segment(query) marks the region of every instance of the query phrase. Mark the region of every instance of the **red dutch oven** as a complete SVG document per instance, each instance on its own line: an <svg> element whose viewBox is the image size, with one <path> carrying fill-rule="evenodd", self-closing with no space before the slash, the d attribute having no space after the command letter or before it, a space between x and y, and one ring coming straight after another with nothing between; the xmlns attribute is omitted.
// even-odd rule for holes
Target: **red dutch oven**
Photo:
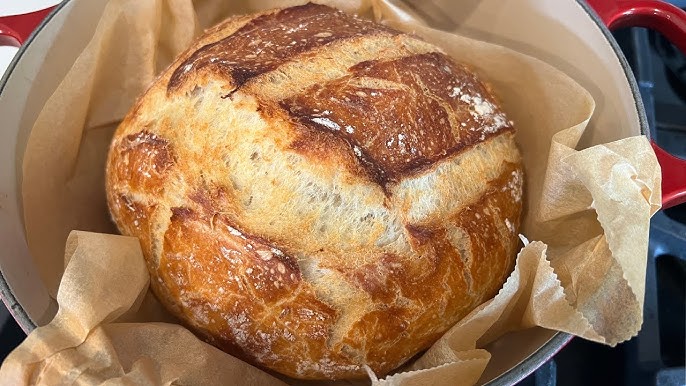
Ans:
<svg viewBox="0 0 686 386"><path fill-rule="evenodd" d="M672 42L681 52L686 53L686 12L668 3L660 1L636 0L587 0L604 24L611 30L626 27L645 27L659 32ZM650 139L662 169L662 179L663 209L686 202L686 161L671 155L658 146L655 141ZM651 131L645 131L647 135Z"/></svg>
<svg viewBox="0 0 686 386"><path fill-rule="evenodd" d="M18 175L22 167L8 166L0 170L0 248L8 256L0 256L0 297L24 331L29 332L48 321L56 310L45 301L46 291L39 288L37 275L23 263L12 256L27 256L26 245L17 244L16 238L25 244L20 217L21 210L11 211L20 205ZM650 136L637 84L629 67L610 30L625 27L646 27L660 32L682 51L686 53L686 12L670 4L661 1L639 0L575 0L576 9L593 22L611 48L612 54L619 61L634 102L640 133ZM40 41L55 30L50 26L59 20L65 12L79 3L82 14L87 14L89 6L82 1L66 0L56 6L26 14L0 17L0 45L22 46L0 82L0 104L10 100L14 73L21 71L22 58L30 55L31 45L40 45ZM480 382L492 385L508 385L517 383L546 362L573 338L569 334L550 331L527 332L490 348L498 351L497 345L507 345L521 347L521 352L501 363L490 365ZM662 150L651 137L651 142L662 169L662 203L665 208L686 202L686 161L673 156ZM14 140L12 150L17 153L24 152L20 149L22 134L15 135L9 137ZM6 157L12 164L17 163L21 156L13 154ZM100 11L102 7L93 6ZM5 148L0 150L1 157Z"/></svg>

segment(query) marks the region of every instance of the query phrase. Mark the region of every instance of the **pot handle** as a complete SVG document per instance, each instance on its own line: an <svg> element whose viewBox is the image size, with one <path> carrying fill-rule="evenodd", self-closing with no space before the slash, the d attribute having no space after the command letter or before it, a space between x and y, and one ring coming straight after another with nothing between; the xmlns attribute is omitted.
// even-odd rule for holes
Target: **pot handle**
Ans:
<svg viewBox="0 0 686 386"><path fill-rule="evenodd" d="M686 55L686 12L671 4L657 0L586 0L590 7L595 11L606 26L611 30L626 27L642 27L654 30L663 35ZM661 167L662 171L662 208L668 208L686 202L686 160L675 157L661 148L651 138L651 143Z"/></svg>
<svg viewBox="0 0 686 386"><path fill-rule="evenodd" d="M23 43L46 16L51 12L54 6L48 8L24 14L0 17L0 45L8 45L19 46Z"/></svg>
<svg viewBox="0 0 686 386"><path fill-rule="evenodd" d="M0 24L0 46L12 46L19 47L21 43L21 37L17 32L12 29L1 23Z"/></svg>
<svg viewBox="0 0 686 386"><path fill-rule="evenodd" d="M686 52L686 12L679 8L666 2L657 0L587 0L587 2L598 15L607 27L612 30L624 27L645 27L661 33L683 52Z"/></svg>
<svg viewBox="0 0 686 386"><path fill-rule="evenodd" d="M686 161L676 157L667 152L658 146L655 142L650 141L662 170L662 198L663 208L668 208L686 202Z"/></svg>

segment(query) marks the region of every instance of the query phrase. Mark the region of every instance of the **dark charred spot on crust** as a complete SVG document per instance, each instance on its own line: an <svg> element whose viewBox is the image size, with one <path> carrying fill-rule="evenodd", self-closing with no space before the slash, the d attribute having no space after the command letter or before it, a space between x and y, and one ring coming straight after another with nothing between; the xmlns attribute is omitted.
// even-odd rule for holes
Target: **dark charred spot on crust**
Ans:
<svg viewBox="0 0 686 386"><path fill-rule="evenodd" d="M409 224L405 226L405 227L409 234L413 239L417 241L421 244L425 244L430 242L434 239L436 235L436 231L431 229L415 225Z"/></svg>
<svg viewBox="0 0 686 386"><path fill-rule="evenodd" d="M351 67L347 76L326 83L313 86L298 95L282 100L280 104L298 124L342 139L349 145L349 149L372 180L383 186L430 167L438 161L512 128L486 87L472 72L440 53L427 53L384 61L366 61Z"/></svg>
<svg viewBox="0 0 686 386"><path fill-rule="evenodd" d="M309 3L305 5L292 7L254 18L228 37L198 49L173 72L167 87L168 94L178 88L190 74L201 70L216 72L231 79L235 89L239 88L249 80L261 74L272 70L297 55L328 44L332 42L382 31L394 34L399 33L389 28L345 13L323 5Z"/></svg>
<svg viewBox="0 0 686 386"><path fill-rule="evenodd" d="M184 221L193 220L197 218L196 213L192 209L185 207L171 207L172 216L171 217L172 221Z"/></svg>
<svg viewBox="0 0 686 386"><path fill-rule="evenodd" d="M349 141L346 141L350 147L352 151L356 156L367 172L370 178L378 184L385 188L389 181L389 177L387 173L381 166L374 162L374 158L368 154L368 150L364 149Z"/></svg>
<svg viewBox="0 0 686 386"><path fill-rule="evenodd" d="M238 88L245 83L250 79L262 73L264 69L237 68L236 68L231 71L231 73L233 80Z"/></svg>
<svg viewBox="0 0 686 386"><path fill-rule="evenodd" d="M275 103L269 101L259 100L257 105L256 110L260 115L266 119L273 118L287 119L288 117L284 112L282 108L281 108Z"/></svg>
<svg viewBox="0 0 686 386"><path fill-rule="evenodd" d="M225 187L219 186L208 186L206 182L203 181L203 186L195 190L189 194L190 200L198 204L203 211L204 217L213 216L215 213L227 210L226 205L229 201L228 191Z"/></svg>

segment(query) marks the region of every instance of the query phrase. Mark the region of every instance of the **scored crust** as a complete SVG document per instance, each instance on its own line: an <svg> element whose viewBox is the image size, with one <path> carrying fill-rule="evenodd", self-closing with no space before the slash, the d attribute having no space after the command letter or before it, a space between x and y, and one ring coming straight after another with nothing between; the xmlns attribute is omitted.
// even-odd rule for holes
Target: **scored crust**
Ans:
<svg viewBox="0 0 686 386"><path fill-rule="evenodd" d="M366 377L365 365L379 375L386 374L429 346L458 320L495 294L511 271L518 242L523 176L513 128L487 86L471 71L420 39L321 5L309 4L230 19L207 31L159 77L134 106L115 133L107 160L106 184L110 212L121 233L139 237L152 279L150 285L162 304L207 341L240 358L292 377L307 379L337 379Z"/></svg>

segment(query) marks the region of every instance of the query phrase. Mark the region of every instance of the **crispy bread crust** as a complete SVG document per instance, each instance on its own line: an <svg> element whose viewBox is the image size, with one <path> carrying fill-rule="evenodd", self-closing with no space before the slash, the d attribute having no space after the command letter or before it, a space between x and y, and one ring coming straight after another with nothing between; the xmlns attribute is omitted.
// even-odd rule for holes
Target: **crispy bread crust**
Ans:
<svg viewBox="0 0 686 386"><path fill-rule="evenodd" d="M388 373L431 344L459 319L496 293L512 269L520 219L523 174L513 128L488 87L474 73L422 40L321 5L310 4L231 19L211 29L173 63L137 102L115 133L108 158L106 180L109 209L121 233L139 237L151 275L152 289L165 306L209 342L248 361L292 377L308 379L365 377L364 364L380 375Z"/></svg>

